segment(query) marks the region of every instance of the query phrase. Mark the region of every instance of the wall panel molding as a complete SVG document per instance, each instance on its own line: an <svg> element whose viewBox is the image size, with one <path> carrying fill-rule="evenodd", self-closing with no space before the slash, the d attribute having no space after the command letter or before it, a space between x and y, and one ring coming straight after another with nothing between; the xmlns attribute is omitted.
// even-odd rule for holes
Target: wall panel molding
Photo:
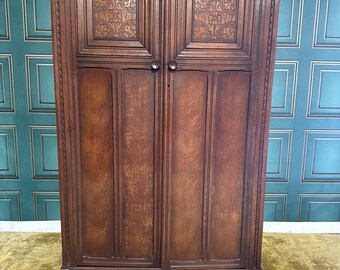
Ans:
<svg viewBox="0 0 340 270"><path fill-rule="evenodd" d="M15 180L19 178L19 167L17 141L17 133L16 126L12 125L0 125L0 180Z"/></svg>
<svg viewBox="0 0 340 270"><path fill-rule="evenodd" d="M0 113L3 112L13 112L15 111L14 102L14 87L13 70L13 66L12 55L10 54L1 54L0 52Z"/></svg>
<svg viewBox="0 0 340 270"><path fill-rule="evenodd" d="M299 208L298 221L313 221L311 222L320 221L340 221L340 194L299 194Z"/></svg>
<svg viewBox="0 0 340 270"><path fill-rule="evenodd" d="M336 61L311 61L310 75L308 97L307 117L328 118L340 117L340 62Z"/></svg>
<svg viewBox="0 0 340 270"><path fill-rule="evenodd" d="M30 141L32 172L32 180L58 180L58 172L57 149L57 143L56 126L30 126Z"/></svg>
<svg viewBox="0 0 340 270"><path fill-rule="evenodd" d="M26 83L28 99L28 105L30 113L55 113L55 101L53 71L53 60L51 55L25 55L26 75Z"/></svg>
<svg viewBox="0 0 340 270"><path fill-rule="evenodd" d="M23 21L24 35L25 41L37 41L41 42L46 41L51 42L52 38L51 21L51 12L50 1L42 0L22 0L23 12L22 17L23 15Z"/></svg>
<svg viewBox="0 0 340 270"><path fill-rule="evenodd" d="M37 221L58 220L60 219L60 215L59 210L60 199L59 192L41 191L35 191L33 192L34 214L34 219Z"/></svg>
<svg viewBox="0 0 340 270"><path fill-rule="evenodd" d="M277 130L271 129L269 133L269 142L268 151L267 166L266 181L267 183L272 182L272 183L277 182L288 182L290 169L290 165L291 151L292 144L293 130Z"/></svg>
<svg viewBox="0 0 340 270"><path fill-rule="evenodd" d="M337 48L340 44L340 27L339 29L340 21L339 13L340 5L340 1L336 0L317 0L316 3L315 20L314 27L313 44L313 48L321 48L328 49Z"/></svg>
<svg viewBox="0 0 340 270"><path fill-rule="evenodd" d="M275 63L274 74L273 89L271 111L271 117L294 117L295 109L296 91L297 85L298 71L299 61L283 61L277 60Z"/></svg>
<svg viewBox="0 0 340 270"><path fill-rule="evenodd" d="M303 151L302 171L301 182L316 182L325 184L334 183L340 183L340 144L340 130L306 130L305 135Z"/></svg>
<svg viewBox="0 0 340 270"><path fill-rule="evenodd" d="M21 195L20 191L0 191L0 221L21 221L22 219Z"/></svg>
<svg viewBox="0 0 340 270"><path fill-rule="evenodd" d="M265 220L268 221L285 221L286 219L286 214L288 199L288 194L275 194L269 193L265 195Z"/></svg>
<svg viewBox="0 0 340 270"><path fill-rule="evenodd" d="M282 48L299 48L300 46L301 35L302 27L303 9L304 5L304 0L285 0L280 2L279 25L277 39L277 47Z"/></svg>
<svg viewBox="0 0 340 270"><path fill-rule="evenodd" d="M10 20L9 5L9 0L0 0L0 41L7 41L11 40Z"/></svg>

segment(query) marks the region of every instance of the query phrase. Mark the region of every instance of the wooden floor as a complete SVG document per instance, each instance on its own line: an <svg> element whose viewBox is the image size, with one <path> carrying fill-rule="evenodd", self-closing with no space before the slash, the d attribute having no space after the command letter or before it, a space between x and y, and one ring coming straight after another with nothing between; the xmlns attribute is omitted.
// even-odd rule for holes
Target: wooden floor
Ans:
<svg viewBox="0 0 340 270"><path fill-rule="evenodd" d="M340 235L312 234L265 234L263 241L263 270L303 270L307 269L324 270L340 270ZM61 259L61 245L60 234L52 233L0 233L0 270L55 270L60 269Z"/></svg>

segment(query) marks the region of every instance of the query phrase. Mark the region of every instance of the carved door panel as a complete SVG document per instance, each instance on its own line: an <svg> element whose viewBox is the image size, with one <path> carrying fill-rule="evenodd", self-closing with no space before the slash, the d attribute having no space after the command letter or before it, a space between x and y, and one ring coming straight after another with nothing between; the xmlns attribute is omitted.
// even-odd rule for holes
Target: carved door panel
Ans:
<svg viewBox="0 0 340 270"><path fill-rule="evenodd" d="M200 269L253 268L255 252L251 247L254 243L255 228L253 216L256 203L254 186L259 185L259 179L252 169L256 164L254 146L258 136L254 133L260 122L255 118L260 107L259 98L263 91L257 91L256 80L259 49L259 42L254 38L259 34L257 25L259 21L258 7L262 1L244 0L168 0L166 7L167 21L169 28L166 32L166 56L169 70L165 78L168 88L165 102L167 110L165 127L167 127L165 145L165 192L164 205L167 210L165 218L164 251L166 257L163 261L165 268L188 269Z"/></svg>
<svg viewBox="0 0 340 270"><path fill-rule="evenodd" d="M74 97L76 114L78 159L77 172L77 205L79 212L77 221L79 226L77 231L78 235L77 264L91 266L150 267L160 266L160 216L160 130L161 108L161 68L158 61L162 56L160 7L158 0L77 0L78 36L76 65L77 77L77 91Z"/></svg>

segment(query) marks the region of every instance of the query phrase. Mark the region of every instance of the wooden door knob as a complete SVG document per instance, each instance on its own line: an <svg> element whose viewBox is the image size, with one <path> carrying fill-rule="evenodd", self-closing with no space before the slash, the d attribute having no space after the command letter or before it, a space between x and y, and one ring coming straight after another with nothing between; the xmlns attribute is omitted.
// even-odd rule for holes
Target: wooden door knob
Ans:
<svg viewBox="0 0 340 270"><path fill-rule="evenodd" d="M174 70L173 71L177 69L177 62L175 61L171 61L168 66L170 70Z"/></svg>
<svg viewBox="0 0 340 270"><path fill-rule="evenodd" d="M152 70L159 70L160 66L160 62L158 60L154 60L151 62L151 66Z"/></svg>

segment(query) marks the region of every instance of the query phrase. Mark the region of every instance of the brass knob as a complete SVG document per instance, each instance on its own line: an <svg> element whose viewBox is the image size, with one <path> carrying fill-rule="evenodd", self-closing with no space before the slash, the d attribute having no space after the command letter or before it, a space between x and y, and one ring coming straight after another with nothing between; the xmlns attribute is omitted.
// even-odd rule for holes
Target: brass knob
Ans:
<svg viewBox="0 0 340 270"><path fill-rule="evenodd" d="M151 66L152 70L158 70L160 67L160 62L158 60L154 60L151 62Z"/></svg>
<svg viewBox="0 0 340 270"><path fill-rule="evenodd" d="M174 70L173 71L177 69L177 62L175 61L171 61L168 66L170 70Z"/></svg>

